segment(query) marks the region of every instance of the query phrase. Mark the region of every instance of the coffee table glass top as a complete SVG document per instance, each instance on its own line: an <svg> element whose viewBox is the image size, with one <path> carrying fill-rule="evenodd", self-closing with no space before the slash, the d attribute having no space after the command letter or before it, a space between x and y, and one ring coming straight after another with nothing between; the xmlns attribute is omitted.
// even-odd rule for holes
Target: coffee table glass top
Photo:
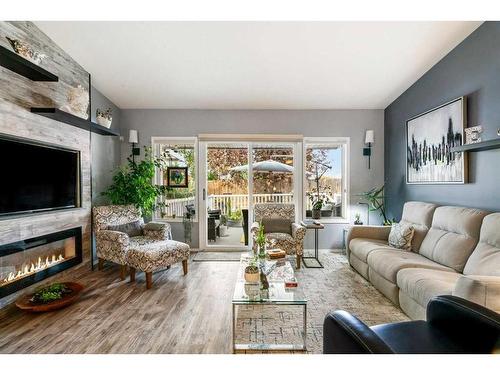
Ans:
<svg viewBox="0 0 500 375"><path fill-rule="evenodd" d="M272 304L303 305L307 303L304 295L301 290L300 286L286 289L284 281L293 279L294 273L292 265L284 259L276 260L266 260L266 267L274 267L271 273L267 276L269 285L269 290L260 290L260 283L247 283L244 278L244 271L251 258L251 254L243 254L241 258L238 276L236 283L232 302L238 304Z"/></svg>

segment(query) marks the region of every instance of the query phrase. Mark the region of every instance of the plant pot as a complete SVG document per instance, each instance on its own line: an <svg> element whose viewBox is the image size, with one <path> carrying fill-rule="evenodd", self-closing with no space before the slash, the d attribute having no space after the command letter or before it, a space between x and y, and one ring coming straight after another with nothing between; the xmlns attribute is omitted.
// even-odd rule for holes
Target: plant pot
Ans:
<svg viewBox="0 0 500 375"><path fill-rule="evenodd" d="M248 267L249 268L248 266L245 270L244 278L247 283L259 283L260 279L260 274L258 268L255 270L257 271L247 272Z"/></svg>
<svg viewBox="0 0 500 375"><path fill-rule="evenodd" d="M99 117L96 117L96 122L100 125L105 127L109 129L111 127L112 119L109 119L101 116L97 116Z"/></svg>
<svg viewBox="0 0 500 375"><path fill-rule="evenodd" d="M312 218L315 219L320 219L321 215L321 210L313 209L312 212Z"/></svg>
<svg viewBox="0 0 500 375"><path fill-rule="evenodd" d="M219 233L220 237L224 237L227 236L228 228L228 227L224 225L220 225L219 228Z"/></svg>

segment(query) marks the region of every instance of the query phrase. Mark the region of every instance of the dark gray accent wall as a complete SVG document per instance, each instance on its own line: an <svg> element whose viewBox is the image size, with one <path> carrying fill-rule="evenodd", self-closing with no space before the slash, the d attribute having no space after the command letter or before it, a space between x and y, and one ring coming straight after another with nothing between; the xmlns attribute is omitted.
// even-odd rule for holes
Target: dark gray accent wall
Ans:
<svg viewBox="0 0 500 375"><path fill-rule="evenodd" d="M483 125L484 131L482 135L483 140L497 138L497 130L500 126L500 22L486 22L447 55L390 105L385 110L385 161L386 203L390 217L400 218L404 202L413 200L432 202L445 205L456 205L480 208L500 212L500 149L469 154L469 183L464 185L407 185L405 181L406 155L406 137L405 132L406 120L412 117L457 97L467 96L468 114L467 126Z"/></svg>
<svg viewBox="0 0 500 375"><path fill-rule="evenodd" d="M111 184L113 172L120 164L120 141L119 137L105 136L93 133L91 133L92 179L92 201L93 205L101 205L107 203L107 199L100 194ZM96 109L105 110L110 107L113 112L113 119L111 127L112 129L120 131L121 110L113 103L96 89L92 86L91 93L91 117L92 121L96 122Z"/></svg>

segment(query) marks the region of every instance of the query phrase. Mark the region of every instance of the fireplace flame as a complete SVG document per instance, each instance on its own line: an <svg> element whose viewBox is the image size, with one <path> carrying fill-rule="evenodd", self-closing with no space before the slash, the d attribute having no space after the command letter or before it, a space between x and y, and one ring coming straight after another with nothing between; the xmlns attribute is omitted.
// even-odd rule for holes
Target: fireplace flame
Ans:
<svg viewBox="0 0 500 375"><path fill-rule="evenodd" d="M10 272L7 277L3 279L1 284L5 284L10 283L24 277L28 276L37 272L55 265L64 261L65 259L60 253L58 257L54 254L49 257L46 257L44 261L40 256L35 263L27 264L23 266L16 272Z"/></svg>

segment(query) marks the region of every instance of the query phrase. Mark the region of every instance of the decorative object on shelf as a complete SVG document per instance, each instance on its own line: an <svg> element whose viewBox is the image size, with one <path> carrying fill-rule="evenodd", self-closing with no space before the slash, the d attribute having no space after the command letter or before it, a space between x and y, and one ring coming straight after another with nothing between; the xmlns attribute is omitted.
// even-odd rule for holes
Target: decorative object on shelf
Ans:
<svg viewBox="0 0 500 375"><path fill-rule="evenodd" d="M140 148L136 147L138 143L138 131L130 128L129 133L129 137L128 141L131 145L131 151L132 161L135 161L135 156L139 156L140 154Z"/></svg>
<svg viewBox="0 0 500 375"><path fill-rule="evenodd" d="M367 225L370 225L370 204L365 202L360 201L359 203L358 201L358 205L365 205L367 212L366 210ZM361 223L360 225L362 225Z"/></svg>
<svg viewBox="0 0 500 375"><path fill-rule="evenodd" d="M384 191L385 185L381 186L383 187L378 188L374 188L370 190L359 195L368 202L369 208L369 212L374 212L379 211L380 216L383 218L383 225L391 225L394 220L389 220L386 215L384 203ZM366 203L360 203L361 204L368 204Z"/></svg>
<svg viewBox="0 0 500 375"><path fill-rule="evenodd" d="M499 136L500 138L500 128L498 128L497 131L497 136Z"/></svg>
<svg viewBox="0 0 500 375"><path fill-rule="evenodd" d="M149 216L157 210L161 210L165 207L165 203L159 201L158 197L164 195L166 190L166 186L153 184L155 169L164 162L161 158L152 156L151 148L145 148L145 155L143 160L136 162L132 159L132 155L127 158L127 164L119 168L113 177L112 183L108 189L101 194L105 196L115 205L127 205L132 204L141 209L143 216Z"/></svg>
<svg viewBox="0 0 500 375"><path fill-rule="evenodd" d="M462 184L467 182L466 154L454 153L451 148L462 145L462 136L464 132L466 115L465 97L460 97L408 120L406 124L407 132L407 157L406 180L407 184Z"/></svg>
<svg viewBox="0 0 500 375"><path fill-rule="evenodd" d="M47 56L46 55L33 50L29 45L17 39L13 39L6 37L13 49L15 53L29 60L38 66Z"/></svg>
<svg viewBox="0 0 500 375"><path fill-rule="evenodd" d="M60 108L62 111L70 113L76 116L84 119L88 119L89 95L88 90L79 85L70 89L67 98L67 104Z"/></svg>
<svg viewBox="0 0 500 375"><path fill-rule="evenodd" d="M365 144L369 145L368 146L363 148L363 155L368 157L368 169L371 169L371 153L372 143L374 143L374 131L372 130L366 130L365 137Z"/></svg>
<svg viewBox="0 0 500 375"><path fill-rule="evenodd" d="M260 277L260 273L257 260L254 256L250 261L248 266L245 267L245 271L244 276L246 282L249 283L255 283L255 284L259 283Z"/></svg>
<svg viewBox="0 0 500 375"><path fill-rule="evenodd" d="M105 127L109 129L111 127L112 119L112 110L113 109L109 108L107 110L103 111L99 109L96 110L96 122L100 125Z"/></svg>
<svg viewBox="0 0 500 375"><path fill-rule="evenodd" d="M480 136L483 130L482 126L475 126L473 127L466 128L464 129L465 133L465 144L473 144L481 142L481 138Z"/></svg>
<svg viewBox="0 0 500 375"><path fill-rule="evenodd" d="M363 225L363 223L360 219L360 215L361 214L357 213L356 212L355 217L354 225Z"/></svg>
<svg viewBox="0 0 500 375"><path fill-rule="evenodd" d="M45 312L57 310L70 305L78 299L84 287L83 285L73 282L65 282L63 283L56 283L46 286L37 289L34 294L25 295L18 299L15 303L18 308L32 312Z"/></svg>
<svg viewBox="0 0 500 375"><path fill-rule="evenodd" d="M171 188L188 188L188 167L167 167L167 186Z"/></svg>

